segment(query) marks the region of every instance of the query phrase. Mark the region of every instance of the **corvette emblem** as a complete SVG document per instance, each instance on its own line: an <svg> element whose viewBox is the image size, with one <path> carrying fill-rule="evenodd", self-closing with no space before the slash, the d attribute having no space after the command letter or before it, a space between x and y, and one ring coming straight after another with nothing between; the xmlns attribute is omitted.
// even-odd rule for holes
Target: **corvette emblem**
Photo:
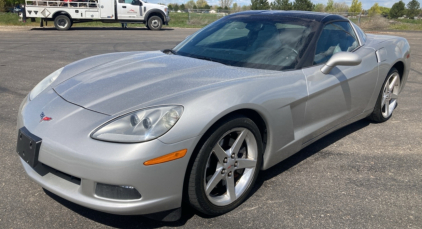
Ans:
<svg viewBox="0 0 422 229"><path fill-rule="evenodd" d="M40 121L40 122L44 121L48 121L52 120L52 118L47 116L46 117L43 111L40 115L41 120Z"/></svg>

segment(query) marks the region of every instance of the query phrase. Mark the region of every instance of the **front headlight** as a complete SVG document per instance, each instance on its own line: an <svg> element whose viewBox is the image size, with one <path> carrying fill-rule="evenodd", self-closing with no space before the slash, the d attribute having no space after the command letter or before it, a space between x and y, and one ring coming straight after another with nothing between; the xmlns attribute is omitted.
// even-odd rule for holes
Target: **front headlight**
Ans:
<svg viewBox="0 0 422 229"><path fill-rule="evenodd" d="M50 85L51 85L52 81L53 83L61 73L63 69L64 68L60 68L45 78L34 87L30 93L29 98L31 100L33 99Z"/></svg>
<svg viewBox="0 0 422 229"><path fill-rule="evenodd" d="M95 130L91 135L92 138L106 141L130 143L141 142L148 141L159 137L164 134L174 126L181 116L183 112L183 106L165 106L163 107L159 107L146 109L127 114L112 120Z"/></svg>

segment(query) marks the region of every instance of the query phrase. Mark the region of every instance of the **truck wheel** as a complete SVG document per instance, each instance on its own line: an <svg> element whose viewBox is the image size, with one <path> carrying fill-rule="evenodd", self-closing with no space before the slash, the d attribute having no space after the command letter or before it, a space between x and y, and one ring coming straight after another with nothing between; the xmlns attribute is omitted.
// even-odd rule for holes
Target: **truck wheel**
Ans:
<svg viewBox="0 0 422 229"><path fill-rule="evenodd" d="M54 20L54 24L56 29L59 30L68 30L72 26L72 22L70 18L68 16L64 15L58 15Z"/></svg>
<svg viewBox="0 0 422 229"><path fill-rule="evenodd" d="M157 16L153 16L151 17L150 17L148 21L148 25L149 29L154 30L160 30L162 26L163 23L161 18Z"/></svg>

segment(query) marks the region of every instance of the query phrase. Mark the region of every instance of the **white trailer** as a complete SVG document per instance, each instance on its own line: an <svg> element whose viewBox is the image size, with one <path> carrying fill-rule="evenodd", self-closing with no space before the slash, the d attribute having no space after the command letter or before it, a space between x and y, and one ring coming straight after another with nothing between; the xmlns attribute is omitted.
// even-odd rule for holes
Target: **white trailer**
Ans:
<svg viewBox="0 0 422 229"><path fill-rule="evenodd" d="M55 26L59 30L67 30L75 23L79 23L93 21L100 21L106 23L141 23L146 25L150 30L160 30L163 24L168 24L170 18L168 8L164 5L149 3L143 0L58 0L54 1L44 0L25 0L25 7L22 11L21 16L25 22L27 18L41 19L40 27L49 21L53 21Z"/></svg>

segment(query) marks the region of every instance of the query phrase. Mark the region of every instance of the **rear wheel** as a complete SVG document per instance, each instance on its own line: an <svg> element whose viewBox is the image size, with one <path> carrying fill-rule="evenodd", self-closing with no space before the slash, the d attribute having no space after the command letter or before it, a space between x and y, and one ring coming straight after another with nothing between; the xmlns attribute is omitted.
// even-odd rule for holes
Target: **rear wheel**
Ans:
<svg viewBox="0 0 422 229"><path fill-rule="evenodd" d="M208 215L218 215L223 214L232 210L238 206L245 200L252 189L258 175L262 162L263 146L260 133L258 128L254 122L248 118L241 116L237 116L228 119L221 123L208 138L201 148L195 159L189 178L188 191L189 201L194 208Z"/></svg>
<svg viewBox="0 0 422 229"><path fill-rule="evenodd" d="M398 70L393 67L388 74L388 76L384 83L382 87L372 114L368 118L373 121L379 123L387 121L391 117L394 110L397 106L397 101L400 88L400 76Z"/></svg>
<svg viewBox="0 0 422 229"><path fill-rule="evenodd" d="M148 23L147 27L152 30L160 30L162 26L163 22L161 18L157 16L153 16L148 19Z"/></svg>
<svg viewBox="0 0 422 229"><path fill-rule="evenodd" d="M72 21L68 16L64 15L58 15L54 20L54 24L56 29L59 30L69 30L72 25Z"/></svg>

